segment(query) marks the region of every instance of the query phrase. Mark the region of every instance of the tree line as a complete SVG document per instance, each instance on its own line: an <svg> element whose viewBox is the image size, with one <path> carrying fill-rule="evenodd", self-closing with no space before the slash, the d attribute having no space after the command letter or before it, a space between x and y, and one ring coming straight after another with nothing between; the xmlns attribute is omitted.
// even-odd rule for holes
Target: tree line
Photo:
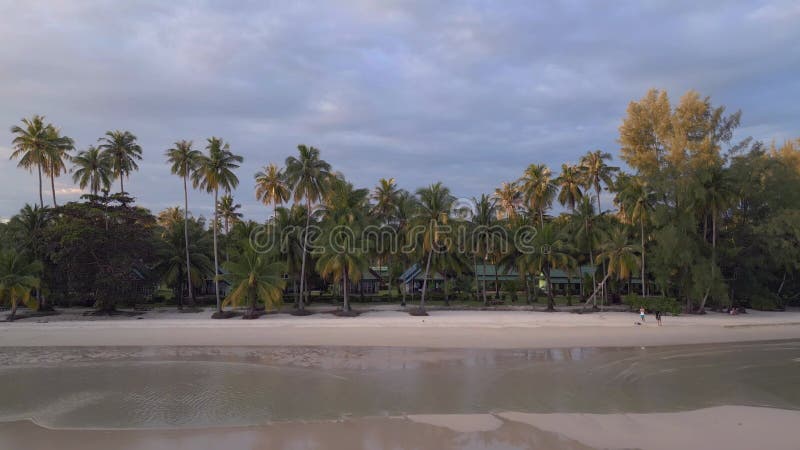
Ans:
<svg viewBox="0 0 800 450"><path fill-rule="evenodd" d="M424 313L432 272L444 275L444 301L456 290L488 304L486 276L479 282L479 267L493 266L495 273L517 273L528 302L540 293L538 280L543 278L549 311L556 305L551 276L556 269L580 280L583 302L616 301L624 287L636 278L640 298L673 298L687 312L702 312L708 307L746 306L777 310L800 299L800 139L769 145L751 139L733 140L742 113L729 113L692 90L673 104L665 91L651 90L641 99L630 103L619 130L619 157L627 167L614 166L612 154L599 150L588 151L576 164L563 163L558 174L545 164L529 164L517 179L504 182L494 191L460 202L441 181L410 192L398 187L393 177L382 178L374 188L357 188L323 159L318 148L302 145L281 164L269 163L254 175L255 197L273 211L266 223L245 222L231 194L240 182L236 172L243 160L221 137L208 138L202 151L190 141L178 141L164 153L173 174L182 179L184 203L153 216L125 192L124 181L137 167L143 153L135 135L127 131L108 131L95 145L74 154L74 142L41 116L34 116L11 128L14 135L12 159L39 176L39 204L26 206L1 229L0 290L3 301L47 307L47 298L90 298L101 309L110 311L119 300L143 295L132 288L131 270L141 285L165 284L173 288L180 307L184 294L193 303L197 284L213 279L217 318L227 316L224 305L248 304L250 315L257 315L256 304L278 307L290 286L296 314L304 314L314 278L329 281L343 300L343 313L350 311L349 289L372 266L386 267L389 298L396 288L405 305L406 290L400 289L399 274L415 263L423 270L418 312ZM57 205L54 178L66 173L68 163L75 184L89 192L78 202ZM214 195L211 221L191 215L189 197L194 189ZM526 251L487 232L457 233L454 229L484 230L500 227L538 251ZM370 227L391 230L396 246L377 245L376 236L361 232ZM252 243L258 232L282 243L265 251ZM50 178L53 206L45 206L41 177ZM220 295L220 280L231 284L225 299ZM495 282L495 298L500 294L500 283ZM110 193L117 180L120 192Z"/></svg>

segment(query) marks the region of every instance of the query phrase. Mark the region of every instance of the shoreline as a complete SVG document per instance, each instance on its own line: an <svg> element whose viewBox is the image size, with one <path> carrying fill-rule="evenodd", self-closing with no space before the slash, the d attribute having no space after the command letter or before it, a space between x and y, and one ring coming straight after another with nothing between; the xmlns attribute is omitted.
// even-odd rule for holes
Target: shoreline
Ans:
<svg viewBox="0 0 800 450"><path fill-rule="evenodd" d="M47 449L56 446L66 449L166 449L185 446L198 450L222 448L268 448L311 443L345 449L371 447L367 444L390 443L392 448L491 448L503 444L512 448L541 447L556 449L635 448L659 450L696 447L698 442L718 448L750 449L762 446L773 449L795 449L795 438L784 432L800 419L800 411L737 405L726 405L672 413L598 414L568 413L531 414L509 411L481 414L438 414L345 418L340 420L271 422L256 426L182 428L128 429L50 428L29 420L0 423L0 444L13 448Z"/></svg>
<svg viewBox="0 0 800 450"><path fill-rule="evenodd" d="M638 315L620 312L600 312L588 314L493 311L431 311L428 317L413 317L404 312L390 311L369 312L354 318L337 317L330 314L318 314L302 317L271 315L248 321L238 319L216 320L203 317L199 314L167 312L149 312L141 318L133 317L86 320L74 317L50 316L10 323L0 323L0 347L173 346L333 346L502 349L585 347L618 347L705 344L800 339L800 312L754 312L738 316L716 313L699 316L664 317L664 326L658 327L650 315L644 324L637 325Z"/></svg>

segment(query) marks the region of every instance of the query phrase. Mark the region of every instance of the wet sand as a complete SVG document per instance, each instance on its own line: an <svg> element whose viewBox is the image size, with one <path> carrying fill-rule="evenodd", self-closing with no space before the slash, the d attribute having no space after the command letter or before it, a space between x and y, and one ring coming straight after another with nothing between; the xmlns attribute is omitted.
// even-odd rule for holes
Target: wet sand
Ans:
<svg viewBox="0 0 800 450"><path fill-rule="evenodd" d="M181 450L242 450L326 448L348 450L383 448L404 449L520 449L541 448L555 450L580 450L600 448L632 448L663 450L680 448L746 450L761 448L773 450L790 450L798 448L793 427L800 422L800 411L738 406L725 406L677 413L625 414L529 414L511 412L494 414L412 416L408 417L379 417L320 422L296 422L276 423L255 427L159 430L58 430L43 428L31 422L0 423L0 449L49 450L56 447L65 450Z"/></svg>
<svg viewBox="0 0 800 450"><path fill-rule="evenodd" d="M800 312L754 312L738 316L711 313L704 316L664 317L664 326L658 327L651 316L644 325L636 325L639 316L630 313L610 312L587 314L527 312L523 311L433 311L429 317L412 317L402 311L369 312L355 318L342 318L323 313L302 317L274 315L251 321L237 319L213 320L206 318L205 314L149 313L142 319L85 320L54 317L0 324L0 346L110 346L205 345L226 346L259 345L294 346L372 346L450 348L534 348L648 346L755 341L800 338Z"/></svg>

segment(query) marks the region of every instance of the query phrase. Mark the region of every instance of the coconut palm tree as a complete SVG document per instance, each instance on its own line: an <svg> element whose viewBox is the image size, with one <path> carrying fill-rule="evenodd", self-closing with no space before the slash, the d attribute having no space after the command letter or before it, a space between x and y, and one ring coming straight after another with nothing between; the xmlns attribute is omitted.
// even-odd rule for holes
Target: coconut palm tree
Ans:
<svg viewBox="0 0 800 450"><path fill-rule="evenodd" d="M610 231L607 237L600 247L600 251L595 261L598 264L604 260L607 264L606 278L610 278L616 276L616 280L627 280L639 265L639 259L638 254L640 250L636 245L631 243L626 229L622 226L617 226Z"/></svg>
<svg viewBox="0 0 800 450"><path fill-rule="evenodd" d="M18 303L21 302L32 308L31 295L32 291L40 287L40 282L39 275L42 269L42 264L38 261L31 261L23 255L13 250L0 252L0 301L4 302L9 302L11 306L11 312L7 319L9 322L15 320Z"/></svg>
<svg viewBox="0 0 800 450"><path fill-rule="evenodd" d="M362 230L367 221L369 191L365 189L355 189L351 183L338 178L332 180L322 208L323 220L326 230L323 236L323 243L316 268L323 277L332 277L334 282L342 282L343 290L343 311L350 311L348 287L350 282L357 283L360 279L363 272L368 269L369 265L367 257L369 241L363 238Z"/></svg>
<svg viewBox="0 0 800 450"><path fill-rule="evenodd" d="M22 126L12 126L10 130L15 136L12 142L14 149L10 157L12 159L19 159L18 167L24 168L33 171L34 166L38 172L40 207L44 208L42 182L42 171L46 167L50 143L49 141L52 136L49 131L50 125L45 123L45 116L35 115L30 118L22 118Z"/></svg>
<svg viewBox="0 0 800 450"><path fill-rule="evenodd" d="M255 174L256 188L256 199L268 206L273 204L273 220L275 219L276 213L276 209L282 204L288 201L291 193L286 183L285 177L282 171L277 165L271 163Z"/></svg>
<svg viewBox="0 0 800 450"><path fill-rule="evenodd" d="M701 204L711 220L711 238L712 244L711 267L711 273L710 280L713 285L715 273L717 269L717 247L718 221L722 213L728 208L735 198L735 191L731 180L724 168L720 166L716 166L702 172L699 177L700 187L700 198L698 202ZM701 303L699 311L704 313L704 307L708 297L706 293Z"/></svg>
<svg viewBox="0 0 800 450"><path fill-rule="evenodd" d="M472 227L472 231L471 235L472 239L471 248L473 252L473 264L475 267L475 274L476 290L481 288L477 286L478 282L478 277L477 262L478 258L483 258L484 276L481 290L484 306L488 305L486 283L486 270L488 259L494 252L495 241L492 229L496 224L497 199L483 193L480 198L472 198L474 213L471 219Z"/></svg>
<svg viewBox="0 0 800 450"><path fill-rule="evenodd" d="M327 191L331 174L330 164L320 158L320 151L314 147L298 145L298 157L288 157L285 162L287 180L295 202L305 199L307 215L303 239L303 255L301 267L299 311L304 311L304 297L306 290L306 263L309 244L308 240L312 211L312 205L321 199Z"/></svg>
<svg viewBox="0 0 800 450"><path fill-rule="evenodd" d="M408 232L414 218L418 205L416 197L409 192L401 189L398 193L397 200L397 207L395 213L397 246L398 252L398 265L389 267L390 272L388 277L392 278L401 274L403 269L411 263L411 253L407 247L410 242ZM405 307L407 290L398 286L402 295L401 306ZM398 268L398 272L392 272L393 268Z"/></svg>
<svg viewBox="0 0 800 450"><path fill-rule="evenodd" d="M94 146L89 146L88 149L80 152L75 156L71 158L73 165L72 169L73 181L78 184L81 189L85 189L88 185L91 194L97 196L101 190L109 189L112 175L109 160L101 153L100 149Z"/></svg>
<svg viewBox="0 0 800 450"><path fill-rule="evenodd" d="M638 223L640 231L640 244L641 256L640 260L642 296L647 296L646 270L645 265L646 241L646 224L650 222L655 202L654 194L647 182L638 177L623 176L618 179L616 188L617 192L616 201L618 204L625 220L629 223Z"/></svg>
<svg viewBox="0 0 800 450"><path fill-rule="evenodd" d="M594 255L594 248L597 244L598 238L598 234L596 230L596 224L594 211L591 198L587 196L581 199L571 215L570 220L571 229L578 248L582 248L587 251L589 263L593 265L595 260ZM596 271L594 267L591 273L592 281L592 289L594 290L597 285L596 280ZM596 308L596 302L593 306Z"/></svg>
<svg viewBox="0 0 800 450"><path fill-rule="evenodd" d="M419 205L415 220L417 227L421 227L424 231L420 236L422 240L420 249L423 255L427 254L420 304L420 312L424 313L428 277L434 252L438 251L443 235L442 226L448 223L450 210L455 198L440 181L425 188L418 189L416 194L419 199Z"/></svg>
<svg viewBox="0 0 800 450"><path fill-rule="evenodd" d="M47 250L43 242L43 234L46 228L51 222L53 218L53 210L47 207L41 208L37 205L26 204L9 222L10 239L16 244L14 247L25 256L37 261L42 261ZM37 309L41 311L48 309L48 307L44 296L38 287L36 290L36 297L38 302Z"/></svg>
<svg viewBox="0 0 800 450"><path fill-rule="evenodd" d="M567 269L572 263L571 249L569 245L561 236L552 223L547 223L536 234L531 241L531 245L536 251L526 253L521 266L527 268L532 271L532 275L537 276L540 274L544 274L547 286L548 302L547 311L554 311L554 298L551 280L551 273L553 269Z"/></svg>
<svg viewBox="0 0 800 450"><path fill-rule="evenodd" d="M107 131L104 136L97 140L101 144L98 146L110 162L110 166L114 177L118 178L120 182L120 193L124 193L124 178L129 176L131 172L138 170L138 165L136 161L142 159L142 148L137 142L137 137L128 131L115 130L113 131Z"/></svg>
<svg viewBox="0 0 800 450"><path fill-rule="evenodd" d="M229 294L225 297L225 304L235 306L246 303L249 308L248 314L244 318L256 318L256 307L259 300L264 302L267 309L271 310L279 308L282 302L282 297L285 281L282 276L286 269L285 263L272 260L271 254L257 252L251 245L242 245L243 250L232 259L224 264L225 272L224 278L231 286Z"/></svg>
<svg viewBox="0 0 800 450"><path fill-rule="evenodd" d="M230 227L240 221L243 215L237 211L241 208L241 204L235 203L231 195L227 194L220 199L218 206L220 216L223 222L223 227L227 236L230 231Z"/></svg>
<svg viewBox="0 0 800 450"><path fill-rule="evenodd" d="M389 226L397 225L395 223L398 209L399 197L402 191L398 189L394 178L381 178L378 184L375 188L371 196L375 203L372 208L371 213L379 220L382 225ZM389 297L391 298L392 294L392 288L391 259L393 247L390 243L380 242L376 250L379 256L385 263L387 268L388 286Z"/></svg>
<svg viewBox="0 0 800 450"><path fill-rule="evenodd" d="M580 159L580 168L583 174L585 184L583 185L588 189L592 188L595 190L598 214L602 213L600 198L603 183L606 187L613 186L614 182L614 174L619 171L619 167L610 166L605 162L613 159L612 154L599 150L589 152Z"/></svg>
<svg viewBox="0 0 800 450"><path fill-rule="evenodd" d="M551 207L557 191L556 186L552 180L552 174L549 168L543 164L531 164L525 170L523 175L518 181L523 197L524 202L528 208L530 212L539 214L540 226L544 226L544 212Z"/></svg>
<svg viewBox="0 0 800 450"><path fill-rule="evenodd" d="M220 189L227 193L238 186L239 181L234 172L243 161L243 157L233 154L228 143L217 137L212 137L207 140L206 149L208 153L199 158L197 168L192 175L194 186L213 194L214 216L212 227L213 231L213 243L215 280L215 292L218 317L222 317L222 305L219 293L218 229L219 225L219 193Z"/></svg>
<svg viewBox="0 0 800 450"><path fill-rule="evenodd" d="M517 217L517 212L522 202L522 196L516 182L509 183L507 182L503 182L500 188L495 189L494 197L496 198L499 208L497 209L498 219L503 219L512 220Z"/></svg>
<svg viewBox="0 0 800 450"><path fill-rule="evenodd" d="M62 136L59 129L51 125L47 126L47 138L48 146L45 161L45 169L51 180L51 191L53 199L53 206L57 207L55 184L54 182L55 178L66 172L65 160L70 160L69 152L74 151L74 141L70 138L66 136Z"/></svg>
<svg viewBox="0 0 800 450"><path fill-rule="evenodd" d="M298 286L304 250L302 238L302 232L307 216L306 208L302 205L295 204L290 207L277 207L274 221L268 225L269 239L277 248L281 259L286 262L286 273L292 281L295 295L295 302L298 307L300 299Z"/></svg>
<svg viewBox="0 0 800 450"><path fill-rule="evenodd" d="M189 235L188 180L194 173L197 169L202 156L201 152L192 148L193 142L185 140L175 141L174 147L166 150L167 161L171 164L171 173L181 177L183 181L184 199L184 208L183 212L184 228L184 242L187 281L187 285L190 295L194 295L191 272L191 261Z"/></svg>
<svg viewBox="0 0 800 450"><path fill-rule="evenodd" d="M563 206L569 206L570 210L574 211L577 202L583 197L583 193L581 189L582 182L578 166L567 164L562 164L562 170L561 175L557 178L555 182L558 188L558 201Z"/></svg>
<svg viewBox="0 0 800 450"><path fill-rule="evenodd" d="M213 273L213 264L209 256L212 250L212 244L202 222L195 220L185 221L183 212L178 208L169 208L159 215L159 224L164 227L158 249L159 261L156 267L156 272L161 274L161 279L167 286L173 286L179 310L183 308L183 295L182 282L186 280L190 298L194 301L194 293L192 286L199 285L207 277Z"/></svg>

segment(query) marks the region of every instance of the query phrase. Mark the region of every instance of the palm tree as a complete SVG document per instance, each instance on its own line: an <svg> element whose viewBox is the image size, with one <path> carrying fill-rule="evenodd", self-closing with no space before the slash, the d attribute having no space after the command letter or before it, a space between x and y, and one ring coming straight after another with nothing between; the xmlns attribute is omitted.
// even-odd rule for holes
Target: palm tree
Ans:
<svg viewBox="0 0 800 450"><path fill-rule="evenodd" d="M367 253L368 241L363 239L362 230L367 218L367 205L370 192L366 189L355 189L351 183L338 179L333 179L322 209L326 229L323 242L322 250L317 263L317 269L323 277L332 276L334 282L342 281L343 289L343 311L350 311L348 288L349 282L357 283L360 279L362 274L368 267Z"/></svg>
<svg viewBox="0 0 800 450"><path fill-rule="evenodd" d="M100 143L99 147L109 160L111 169L114 176L120 180L120 193L124 193L124 178L129 176L131 172L138 170L138 164L135 162L142 159L142 148L137 142L137 137L128 131L115 130L106 132L104 137L97 139Z"/></svg>
<svg viewBox="0 0 800 450"><path fill-rule="evenodd" d="M559 203L563 206L569 205L570 210L574 211L576 203L583 197L581 186L582 184L579 170L577 166L566 164L562 164L562 172L555 182L559 189L558 196Z"/></svg>
<svg viewBox="0 0 800 450"><path fill-rule="evenodd" d="M219 189L229 192L237 186L239 181L233 171L239 167L243 160L241 156L233 154L228 143L217 137L212 137L207 140L206 149L209 153L199 158L197 168L192 175L194 186L213 194L214 207L213 234L214 268L215 274L214 278L216 302L218 316L222 317L222 305L219 293L219 273L218 250L219 202Z"/></svg>
<svg viewBox="0 0 800 450"><path fill-rule="evenodd" d="M45 169L50 177L51 181L51 191L53 198L53 206L57 207L55 186L54 179L67 171L64 161L70 159L69 152L74 150L74 142L70 137L60 135L60 130L50 124L47 128L47 136L48 146L45 161Z"/></svg>
<svg viewBox="0 0 800 450"><path fill-rule="evenodd" d="M496 224L497 199L483 193L480 198L472 198L474 212L472 219L473 230L471 234L472 240L471 247L473 251L473 264L475 267L475 274L476 290L481 288L478 287L477 268L477 259L479 256L483 258L484 276L482 288L482 294L484 306L488 304L486 292L486 269L489 256L494 253L493 247L496 242L491 228Z"/></svg>
<svg viewBox="0 0 800 450"><path fill-rule="evenodd" d="M439 250L443 231L440 227L448 223L450 209L455 199L448 189L440 181L425 188L418 189L416 193L419 199L419 208L415 219L418 226L423 228L425 232L421 235L422 241L421 251L427 255L427 259L420 303L420 312L424 313L427 285L433 253Z"/></svg>
<svg viewBox="0 0 800 450"><path fill-rule="evenodd" d="M396 219L400 200L400 195L402 191L398 189L394 178L381 178L370 197L376 202L372 208L372 213L380 221L382 225L391 226ZM393 247L385 242L380 242L377 250L381 259L385 259L387 269L388 287L389 297L392 298L392 289L391 259Z"/></svg>
<svg viewBox="0 0 800 450"><path fill-rule="evenodd" d="M241 204L235 203L231 195L227 194L220 199L218 206L219 213L223 222L223 227L227 236L229 234L231 225L238 223L242 219L242 214L237 211L241 208Z"/></svg>
<svg viewBox="0 0 800 450"><path fill-rule="evenodd" d="M296 305L299 306L300 299L298 286L299 280L299 275L303 257L304 247L302 240L302 230L307 218L306 208L302 205L294 204L290 208L280 207L276 209L275 219L268 226L271 242L277 245L280 256L286 263L286 274L292 279Z"/></svg>
<svg viewBox="0 0 800 450"><path fill-rule="evenodd" d="M88 149L80 152L75 156L70 159L74 165L72 169L73 177L73 181L78 184L81 189L85 189L88 185L91 194L97 196L101 190L110 188L112 174L110 167L109 160L101 153L100 149L91 145Z"/></svg>
<svg viewBox="0 0 800 450"><path fill-rule="evenodd" d="M639 266L639 259L637 254L641 250L635 245L630 243L628 234L624 227L618 226L611 230L607 238L600 247L600 252L597 256L596 262L599 263L603 261L607 262L607 267L606 278L610 278L616 275L616 280L624 280L629 279L634 270Z"/></svg>
<svg viewBox="0 0 800 450"><path fill-rule="evenodd" d="M169 286L173 286L179 309L182 309L183 290L181 286L182 282L186 280L190 298L194 300L194 292L192 286L200 284L205 278L213 273L213 265L209 256L211 252L212 245L206 231L203 228L203 223L196 220L185 221L183 212L176 208L169 208L159 215L159 223L164 227L159 248L159 262L156 267L156 272L161 274L162 281Z"/></svg>
<svg viewBox="0 0 800 450"><path fill-rule="evenodd" d="M511 183L503 182L501 187L496 189L495 190L494 196L497 200L499 207L497 211L500 219L504 218L510 220L514 219L516 217L518 208L521 206L522 197L515 181Z"/></svg>
<svg viewBox="0 0 800 450"><path fill-rule="evenodd" d="M551 271L554 269L567 269L573 260L570 247L561 237L551 222L543 226L536 234L531 242L531 246L537 251L527 253L521 267L525 267L532 271L534 276L540 274L544 274L547 286L548 294L548 302L547 311L554 311L554 299L551 278Z"/></svg>
<svg viewBox="0 0 800 450"><path fill-rule="evenodd" d="M280 307L285 281L282 276L286 269L285 263L272 261L269 254L257 252L251 245L242 245L243 251L232 260L224 263L225 272L224 278L230 284L231 289L225 300L225 304L235 306L245 303L249 306L249 311L245 318L257 318L255 311L259 300L263 301L268 311Z"/></svg>
<svg viewBox="0 0 800 450"><path fill-rule="evenodd" d="M585 184L584 185L587 189L594 188L596 196L598 210L598 214L602 213L600 198L602 188L601 184L605 184L607 188L614 185L614 174L619 171L618 167L609 166L606 162L613 159L612 154L599 150L589 152L580 159L580 168L583 172Z"/></svg>
<svg viewBox="0 0 800 450"><path fill-rule="evenodd" d="M46 228L51 222L53 218L53 212L49 207L41 208L37 205L26 204L9 222L10 236L17 245L15 247L25 256L29 256L31 259L42 262L46 249L43 243L43 234ZM48 309L44 295L42 295L41 289L37 287L36 292L36 296L38 303L37 310L42 311Z"/></svg>
<svg viewBox="0 0 800 450"><path fill-rule="evenodd" d="M727 173L723 167L717 166L700 174L701 196L700 202L711 219L711 234L712 246L711 273L710 280L713 285L717 262L716 264L717 246L717 224L722 212L726 210L734 199L735 193L732 183ZM706 294L701 303L699 311L704 313L704 308L708 295Z"/></svg>
<svg viewBox="0 0 800 450"><path fill-rule="evenodd" d="M30 118L22 118L22 126L12 126L10 130L15 136L12 142L14 149L10 157L12 159L19 159L18 167L24 168L32 171L35 166L38 172L39 187L40 207L44 208L42 182L42 171L46 166L50 145L49 140L52 136L49 131L50 125L46 124L44 116L35 115Z"/></svg>
<svg viewBox="0 0 800 450"><path fill-rule="evenodd" d="M187 281L187 287L190 294L193 298L194 293L191 272L191 261L189 235L188 180L194 173L197 169L202 157L202 153L192 148L193 142L191 141L181 140L174 143L174 147L166 150L167 161L171 164L171 173L181 177L183 181L184 199L184 228L184 242Z"/></svg>
<svg viewBox="0 0 800 450"><path fill-rule="evenodd" d="M329 179L331 175L331 168L329 164L320 158L320 151L314 147L298 145L298 157L288 157L285 162L287 180L295 202L305 199L307 212L306 224L303 239L303 255L301 267L299 311L304 311L304 297L306 289L306 264L308 249L308 238L313 204L320 200L328 190Z"/></svg>
<svg viewBox="0 0 800 450"><path fill-rule="evenodd" d="M273 221L276 215L276 209L282 204L288 201L290 196L290 192L285 180L285 176L277 165L271 163L262 170L255 174L256 188L256 198L267 206L273 204Z"/></svg>
<svg viewBox="0 0 800 450"><path fill-rule="evenodd" d="M399 250L398 257L399 269L397 273L391 271L397 266L388 267L390 271L389 277L399 276L404 268L411 262L411 257L410 252L405 248L409 242L408 230L411 223L417 210L418 206L416 197L406 190L399 190L397 198L397 207L395 212L397 248ZM402 295L401 306L405 307L407 290L398 286L398 290L400 290Z"/></svg>
<svg viewBox="0 0 800 450"><path fill-rule="evenodd" d="M532 212L538 213L540 220L540 226L544 226L544 212L553 205L552 203L557 191L556 186L551 179L552 175L550 170L545 164L531 164L525 170L523 175L518 182L520 183L520 189L527 207Z"/></svg>
<svg viewBox="0 0 800 450"><path fill-rule="evenodd" d="M31 307L31 292L39 288L40 284L39 274L43 268L39 261L30 261L22 255L13 250L9 250L0 253L0 301L5 302L9 302L11 306L11 312L7 319L9 322L15 319L18 303L21 302Z"/></svg>
<svg viewBox="0 0 800 450"><path fill-rule="evenodd" d="M618 179L616 200L619 205L625 219L632 223L638 223L640 228L641 270L642 296L647 296L646 267L645 269L646 237L645 224L650 221L654 203L654 195L647 182L638 177L623 176Z"/></svg>
<svg viewBox="0 0 800 450"><path fill-rule="evenodd" d="M576 242L579 248L582 247L587 250L589 263L593 265L595 260L593 249L597 241L597 234L595 230L594 210L592 204L591 197L582 197L576 209L575 207L571 216L572 231ZM592 276L592 289L594 290L597 285L596 280L596 270L592 266L591 278ZM596 302L594 306L596 309Z"/></svg>

